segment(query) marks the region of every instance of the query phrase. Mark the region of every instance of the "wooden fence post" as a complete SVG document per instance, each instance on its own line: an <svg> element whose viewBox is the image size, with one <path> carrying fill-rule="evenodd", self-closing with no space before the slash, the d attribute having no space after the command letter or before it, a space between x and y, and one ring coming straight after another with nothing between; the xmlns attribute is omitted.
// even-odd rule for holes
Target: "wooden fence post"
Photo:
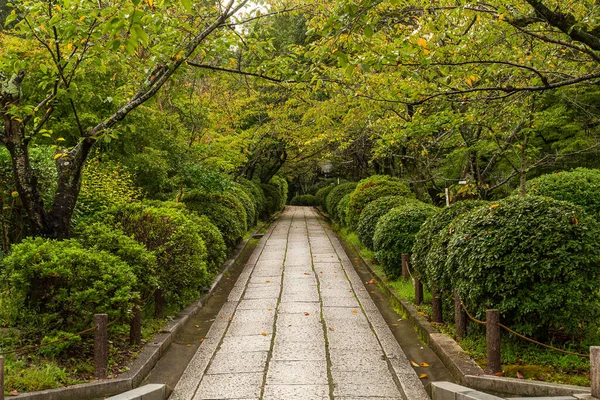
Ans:
<svg viewBox="0 0 600 400"><path fill-rule="evenodd" d="M455 315L456 339L462 339L466 337L467 331L467 321L466 314L462 306L460 298L456 289L454 291L454 297L455 303L454 305Z"/></svg>
<svg viewBox="0 0 600 400"><path fill-rule="evenodd" d="M130 322L130 345L141 345L141 330L142 326L141 315L141 305L139 299L134 302L132 319Z"/></svg>
<svg viewBox="0 0 600 400"><path fill-rule="evenodd" d="M401 255L402 265L402 277L404 280L408 280L410 276L409 269L409 263L410 255L408 254L403 254Z"/></svg>
<svg viewBox="0 0 600 400"><path fill-rule="evenodd" d="M108 375L108 334L107 330L108 326L108 314L95 314L94 317L95 332L94 339L94 376L99 379L106 379Z"/></svg>
<svg viewBox="0 0 600 400"><path fill-rule="evenodd" d="M417 305L421 305L423 302L423 285L421 281L417 278L414 278L415 303Z"/></svg>
<svg viewBox="0 0 600 400"><path fill-rule="evenodd" d="M155 316L158 318L164 318L164 310L165 304L164 299L163 292L160 288L155 291Z"/></svg>
<svg viewBox="0 0 600 400"><path fill-rule="evenodd" d="M2 356L0 356L0 400L4 400L4 357Z"/></svg>
<svg viewBox="0 0 600 400"><path fill-rule="evenodd" d="M443 323L443 310L442 299L440 291L434 287L432 287L432 318L433 322L438 323Z"/></svg>
<svg viewBox="0 0 600 400"><path fill-rule="evenodd" d="M591 391L592 397L599 398L600 400L600 346L592 346L590 349L590 367Z"/></svg>
<svg viewBox="0 0 600 400"><path fill-rule="evenodd" d="M502 371L501 362L500 339L501 341L500 328L500 315L499 310L495 309L486 310L486 335L487 357L487 369L489 373L494 374L498 373Z"/></svg>

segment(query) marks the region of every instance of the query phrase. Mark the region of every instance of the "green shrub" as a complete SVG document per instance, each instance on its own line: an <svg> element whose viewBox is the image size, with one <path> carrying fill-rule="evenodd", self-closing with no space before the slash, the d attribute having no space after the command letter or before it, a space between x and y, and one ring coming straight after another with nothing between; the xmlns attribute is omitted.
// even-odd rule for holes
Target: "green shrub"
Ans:
<svg viewBox="0 0 600 400"><path fill-rule="evenodd" d="M394 277L398 277L401 272L401 254L411 253L414 243L416 235L427 218L435 214L439 209L435 207L415 200L393 209L383 216L377 223L373 239L374 249L376 258L381 262L385 273L389 276Z"/></svg>
<svg viewBox="0 0 600 400"><path fill-rule="evenodd" d="M167 206L163 207L149 206L142 203L134 203L108 211L113 216L112 223L121 228L124 232L145 245L147 249L153 252L157 260L157 276L167 304L185 306L197 297L201 289L209 285L213 279L206 270L207 250L201 236L200 228L186 214L185 209L180 210Z"/></svg>
<svg viewBox="0 0 600 400"><path fill-rule="evenodd" d="M40 238L30 238L12 247L11 254L4 258L2 276L3 287L0 291L0 305L3 317L10 325L18 327L36 335L40 333L49 334L60 331L74 332L91 327L94 313L107 313L110 320L117 318L124 319L131 309L135 295L132 290L136 285L136 277L126 263L110 253L103 251L91 251L83 246L76 239L60 241Z"/></svg>
<svg viewBox="0 0 600 400"><path fill-rule="evenodd" d="M265 196L266 200L266 204L265 211L263 217L267 218L283 209L285 205L284 200L279 190L276 186L269 184L261 184L260 186Z"/></svg>
<svg viewBox="0 0 600 400"><path fill-rule="evenodd" d="M325 200L328 195L333 189L335 186L331 185L323 187L316 192L315 196L318 202L318 205L324 208L325 206Z"/></svg>
<svg viewBox="0 0 600 400"><path fill-rule="evenodd" d="M416 236L411 259L413 270L423 283L434 284L436 288L451 293L453 289L451 282L451 272L445 268L445 262L447 258L447 251L448 240L453 229L454 220L460 215L469 212L478 207L485 206L489 202L478 200L464 200L452 204L448 207L441 208L438 213L427 219L419 231Z"/></svg>
<svg viewBox="0 0 600 400"><path fill-rule="evenodd" d="M564 171L540 176L527 182L528 195L529 194L551 197L558 200L563 200L581 206L596 219L600 219L600 170L583 168L578 168L571 171Z"/></svg>
<svg viewBox="0 0 600 400"><path fill-rule="evenodd" d="M154 254L148 251L145 246L134 239L124 234L122 230L117 226L113 225L109 225L103 222L93 222L95 223L80 224L75 231L76 238L87 248L94 251L106 251L116 256L127 264L135 275L137 280L137 283L134 289L144 298L151 294L158 286L158 281L156 275L157 262Z"/></svg>
<svg viewBox="0 0 600 400"><path fill-rule="evenodd" d="M362 244L370 250L373 250L373 238L376 226L380 218L386 214L392 209L411 202L417 202L417 200L400 196L386 196L373 201L366 206L360 216L356 232L358 237Z"/></svg>
<svg viewBox="0 0 600 400"><path fill-rule="evenodd" d="M279 176L273 176L269 182L269 184L271 184L277 187L282 197L283 201L283 205L287 204L288 196L288 184L286 179Z"/></svg>
<svg viewBox="0 0 600 400"><path fill-rule="evenodd" d="M315 196L310 194L306 194L304 195L300 195L293 197L291 201L290 200L290 205L299 206L317 206L318 202Z"/></svg>
<svg viewBox="0 0 600 400"><path fill-rule="evenodd" d="M257 221L256 205L254 200L244 187L239 184L234 182L230 190L231 193L238 198L242 205L246 213L246 221L247 229L256 225Z"/></svg>
<svg viewBox="0 0 600 400"><path fill-rule="evenodd" d="M453 272L453 283L470 312L482 318L486 309L495 308L500 309L502 322L519 332L543 339L549 338L549 331L556 329L564 333L574 333L580 325L597 320L599 314L600 266L599 223L580 207L570 203L539 196L528 196L523 198L510 197L488 207L481 207L458 217L454 225L455 229L449 241L446 268Z"/></svg>
<svg viewBox="0 0 600 400"><path fill-rule="evenodd" d="M352 192L348 206L347 217L347 225L353 230L355 230L359 221L360 215L366 206L371 202L379 198L386 196L402 196L411 198L415 197L408 186L398 179L387 176L375 175L360 181L357 186L354 192Z"/></svg>
<svg viewBox="0 0 600 400"><path fill-rule="evenodd" d="M345 226L346 225L348 205L350 200L351 194L346 194L338 203L337 207L336 208L336 214L335 212L336 219L341 226Z"/></svg>
<svg viewBox="0 0 600 400"><path fill-rule="evenodd" d="M251 195L254 201L255 205L257 218L263 214L266 208L266 200L265 195L259 184L249 180L243 178L239 180L239 184Z"/></svg>
<svg viewBox="0 0 600 400"><path fill-rule="evenodd" d="M332 188L325 198L325 210L332 218L336 219L336 212L337 206L341 199L347 194L352 193L355 189L358 183L352 182L346 182L348 183L343 183Z"/></svg>

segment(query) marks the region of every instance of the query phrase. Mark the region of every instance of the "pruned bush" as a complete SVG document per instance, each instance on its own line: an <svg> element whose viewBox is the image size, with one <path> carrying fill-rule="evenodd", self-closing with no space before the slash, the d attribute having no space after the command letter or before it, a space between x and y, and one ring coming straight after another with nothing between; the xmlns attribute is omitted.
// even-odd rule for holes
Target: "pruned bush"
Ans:
<svg viewBox="0 0 600 400"><path fill-rule="evenodd" d="M315 196L310 194L306 194L304 195L300 195L293 197L290 203L291 205L300 206L317 206L318 202Z"/></svg>
<svg viewBox="0 0 600 400"><path fill-rule="evenodd" d="M254 200L244 187L239 184L234 182L230 190L231 193L236 196L244 208L246 215L246 224L248 228L255 226L257 222L256 205Z"/></svg>
<svg viewBox="0 0 600 400"><path fill-rule="evenodd" d="M470 312L481 318L487 309L495 308L500 310L502 323L524 334L532 335L537 338L547 339L551 331L555 330L564 333L575 333L579 327L596 320L599 316L600 264L599 223L580 207L567 202L539 196L527 196L523 198L510 197L488 207L481 207L459 217L454 224L455 228L449 241L446 268L453 272L453 283Z"/></svg>
<svg viewBox="0 0 600 400"><path fill-rule="evenodd" d="M328 195L333 189L336 186L330 185L318 189L315 195L315 196L318 202L318 206L325 207L325 200Z"/></svg>
<svg viewBox="0 0 600 400"><path fill-rule="evenodd" d="M351 194L346 194L338 203L335 215L338 222L341 226L345 226L346 225L348 205L350 200Z"/></svg>
<svg viewBox="0 0 600 400"><path fill-rule="evenodd" d="M156 276L157 261L153 253L147 250L145 246L131 237L126 235L118 226L110 225L103 222L93 222L95 223L82 224L76 229L75 234L84 247L94 251L106 251L116 256L123 261L129 266L136 277L137 283L134 289L144 298L151 294L158 286L158 280Z"/></svg>
<svg viewBox="0 0 600 400"><path fill-rule="evenodd" d="M460 215L471 211L478 207L485 206L489 202L478 200L465 200L454 203L447 207L440 209L438 213L428 218L422 226L416 236L411 258L413 270L422 282L433 285L439 290L443 290L451 293L453 289L451 282L452 271L445 269L445 263L447 256L447 250L448 240L454 228L453 224L456 218Z"/></svg>
<svg viewBox="0 0 600 400"><path fill-rule="evenodd" d="M411 202L417 202L417 200L401 196L386 196L375 200L368 204L363 211L360 216L356 232L358 237L362 244L369 249L373 251L373 238L376 226L380 218L386 214L392 209Z"/></svg>
<svg viewBox="0 0 600 400"><path fill-rule="evenodd" d="M288 184L286 179L282 177L276 175L275 177L274 175L268 183L277 187L281 196L283 200L283 205L287 204L288 196Z"/></svg>
<svg viewBox="0 0 600 400"><path fill-rule="evenodd" d="M145 245L147 249L153 252L157 260L157 275L160 287L168 304L184 306L196 298L202 289L210 284L213 277L207 273L207 250L200 234L200 228L186 214L186 209L179 210L168 206L161 207L149 206L139 203L133 203L108 211L111 216L111 223L121 228L125 234L130 235L136 240ZM106 220L108 216L99 216Z"/></svg>
<svg viewBox="0 0 600 400"><path fill-rule="evenodd" d="M563 200L581 206L591 215L596 219L600 219L600 170L583 168L578 168L571 171L564 171L543 175L527 182L528 194L544 196L550 197L559 200Z"/></svg>
<svg viewBox="0 0 600 400"><path fill-rule="evenodd" d="M116 256L104 251L91 251L76 240L59 241L40 238L30 238L12 247L11 254L4 258L1 279L3 283L0 293L0 305L3 317L10 325L18 327L35 335L61 331L75 332L92 326L94 313L107 313L110 319L125 319L131 309L135 296L136 277L127 264Z"/></svg>
<svg viewBox="0 0 600 400"><path fill-rule="evenodd" d="M396 178L380 175L375 175L360 181L357 186L354 192L352 192L348 206L346 225L355 230L359 221L360 215L366 206L371 202L379 198L386 196L402 196L411 198L415 197L406 184Z"/></svg>
<svg viewBox="0 0 600 400"><path fill-rule="evenodd" d="M269 184L261 184L260 186L265 196L266 200L266 204L265 211L263 217L267 218L283 209L285 205L285 203L280 191L276 186Z"/></svg>
<svg viewBox="0 0 600 400"><path fill-rule="evenodd" d="M250 194L254 200L255 204L257 218L263 214L266 208L266 200L265 195L259 184L255 182L243 178L239 180L239 184Z"/></svg>
<svg viewBox="0 0 600 400"><path fill-rule="evenodd" d="M341 199L347 194L352 193L355 189L358 183L352 182L346 182L338 185L332 188L325 198L325 209L328 214L336 221L336 212L337 206Z"/></svg>
<svg viewBox="0 0 600 400"><path fill-rule="evenodd" d="M393 209L383 216L377 223L373 239L374 249L376 258L381 262L384 271L388 276L397 277L401 274L401 254L411 253L415 238L425 220L437 212L438 208L428 204L421 202L415 200Z"/></svg>

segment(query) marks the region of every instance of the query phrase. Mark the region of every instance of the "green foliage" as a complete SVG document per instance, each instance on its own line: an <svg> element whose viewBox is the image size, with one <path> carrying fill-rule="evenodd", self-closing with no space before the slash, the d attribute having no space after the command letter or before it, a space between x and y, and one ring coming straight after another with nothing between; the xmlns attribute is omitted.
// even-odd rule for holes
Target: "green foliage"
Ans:
<svg viewBox="0 0 600 400"><path fill-rule="evenodd" d="M169 206L163 207L148 205L141 203L134 203L109 210L108 214L112 215L111 222L139 242L144 244L148 250L153 252L157 261L157 275L160 287L163 291L167 303L179 306L185 306L191 301L198 296L200 290L210 284L212 277L206 271L207 249L201 237L201 231L195 222L186 215L185 209L179 210ZM104 214L97 217L106 219Z"/></svg>
<svg viewBox="0 0 600 400"><path fill-rule="evenodd" d="M335 214L336 218L335 218L341 226L345 226L346 225L347 217L347 213L349 202L350 202L351 194L346 194L338 203Z"/></svg>
<svg viewBox="0 0 600 400"><path fill-rule="evenodd" d="M290 205L299 206L318 206L319 204L318 200L317 200L316 196L310 194L306 194L304 195L300 195L293 197L291 201L290 200Z"/></svg>
<svg viewBox="0 0 600 400"><path fill-rule="evenodd" d="M597 219L600 219L600 170L583 168L578 168L571 171L564 171L543 175L527 182L528 193L537 195L550 197L559 200L563 200L581 206L591 215Z"/></svg>
<svg viewBox="0 0 600 400"><path fill-rule="evenodd" d="M355 189L358 183L352 182L347 182L336 186L332 188L326 196L324 204L326 212L333 218L336 219L336 209L338 204L343 197L347 194L352 193Z"/></svg>
<svg viewBox="0 0 600 400"><path fill-rule="evenodd" d="M198 190L204 193L224 192L232 188L232 182L229 178L222 174L209 168L207 168L199 164L186 163L183 167L181 173L183 184L188 187Z"/></svg>
<svg viewBox="0 0 600 400"><path fill-rule="evenodd" d="M283 200L283 205L287 204L288 196L288 184L286 179L280 176L277 175L273 176L269 182L268 183L277 187L280 193Z"/></svg>
<svg viewBox="0 0 600 400"><path fill-rule="evenodd" d="M221 233L228 248L233 249L238 242L242 239L247 230L246 219L246 212L240 200L231 193L207 194L194 190L185 193L181 201L191 210L198 214L207 216L212 223L215 224Z"/></svg>
<svg viewBox="0 0 600 400"><path fill-rule="evenodd" d="M315 196L318 202L318 206L325 207L325 200L328 195L333 189L335 186L332 185L328 185L317 190Z"/></svg>
<svg viewBox="0 0 600 400"><path fill-rule="evenodd" d="M3 316L11 326L17 326L34 334L42 332L46 334L57 331L76 332L90 327L95 313L107 313L110 320L117 318L124 319L129 313L135 296L133 292L136 285L136 278L128 265L117 257L105 251L91 251L83 246L76 240L59 241L40 238L30 238L12 247L11 254L4 258L2 274L3 287L0 293L0 304Z"/></svg>
<svg viewBox="0 0 600 400"><path fill-rule="evenodd" d="M207 270L210 277L215 276L222 271L224 262L227 256L227 247L223 238L223 236L215 224L214 225L206 215L199 216L189 213L188 218L192 219L196 226L199 235L205 244L207 251Z"/></svg>
<svg viewBox="0 0 600 400"><path fill-rule="evenodd" d="M596 320L599 315L598 295L600 288L600 249L598 245L600 226L593 218L589 217L581 207L566 202L539 196L528 196L524 198L510 197L488 207L481 207L458 217L454 224L454 230L449 242L446 269L454 272L452 281L470 312L482 318L486 309L495 308L500 310L503 323L522 333L545 339L551 336L551 331L572 334L583 324Z"/></svg>
<svg viewBox="0 0 600 400"><path fill-rule="evenodd" d="M137 280L134 290L140 293L141 297L145 298L158 287L158 281L156 277L157 260L154 254L148 251L145 246L131 237L125 235L118 225L118 223L111 225L104 222L94 222L79 225L75 232L77 239L87 248L93 251L106 251L116 256L127 264L135 275Z"/></svg>
<svg viewBox="0 0 600 400"><path fill-rule="evenodd" d="M346 223L352 229L356 229L359 221L360 215L366 206L371 202L381 197L388 196L402 196L411 198L415 197L408 186L397 178L383 175L375 175L368 178L361 180L352 194L348 206L347 219Z"/></svg>
<svg viewBox="0 0 600 400"><path fill-rule="evenodd" d="M78 335L72 336L67 332L61 331L57 331L52 334L44 336L40 344L45 344L47 345L39 348L39 353L47 357L52 358L56 358L74 345L81 342L81 336ZM68 337L70 338L66 340L60 340L65 338Z"/></svg>
<svg viewBox="0 0 600 400"><path fill-rule="evenodd" d="M478 200L467 200L454 203L447 207L441 208L438 213L427 219L416 236L411 258L413 270L423 283L435 284L436 288L452 293L453 289L451 282L451 271L445 268L445 261L447 257L446 251L449 238L453 229L453 221L460 215L487 204L487 202Z"/></svg>
<svg viewBox="0 0 600 400"><path fill-rule="evenodd" d="M233 181L230 191L233 196L237 197L244 209L246 214L246 221L247 229L256 225L258 219L256 211L256 203L245 187Z"/></svg>
<svg viewBox="0 0 600 400"><path fill-rule="evenodd" d="M401 254L411 253L415 241L415 237L425 220L438 212L438 208L415 200L393 209L382 217L377 224L373 238L373 246L376 257L382 264L385 274L392 277L398 277L401 272Z"/></svg>
<svg viewBox="0 0 600 400"><path fill-rule="evenodd" d="M279 189L275 186L270 184L261 184L260 186L263 192L266 199L266 205L265 210L263 216L267 218L283 209L285 205L284 200Z"/></svg>
<svg viewBox="0 0 600 400"><path fill-rule="evenodd" d="M256 210L256 215L258 219L264 212L266 208L266 200L265 195L259 184L249 180L243 178L239 180L239 184L251 195L254 201Z"/></svg>
<svg viewBox="0 0 600 400"><path fill-rule="evenodd" d="M417 202L415 199L399 196L384 196L386 197L379 198L369 203L364 209L360 216L356 231L359 239L364 246L370 250L374 250L373 245L373 238L377 224L381 217L388 213L391 210L402 205Z"/></svg>

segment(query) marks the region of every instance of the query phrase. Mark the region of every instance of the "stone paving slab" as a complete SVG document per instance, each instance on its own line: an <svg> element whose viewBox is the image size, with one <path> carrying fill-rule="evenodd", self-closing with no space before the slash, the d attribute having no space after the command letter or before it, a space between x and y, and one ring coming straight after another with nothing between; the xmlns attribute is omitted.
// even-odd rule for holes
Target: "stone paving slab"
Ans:
<svg viewBox="0 0 600 400"><path fill-rule="evenodd" d="M282 400L289 399L388 399L423 400L427 397L420 381L375 306L339 242L311 207L288 207L261 240L204 340L174 391L173 398L179 400L228 399Z"/></svg>

